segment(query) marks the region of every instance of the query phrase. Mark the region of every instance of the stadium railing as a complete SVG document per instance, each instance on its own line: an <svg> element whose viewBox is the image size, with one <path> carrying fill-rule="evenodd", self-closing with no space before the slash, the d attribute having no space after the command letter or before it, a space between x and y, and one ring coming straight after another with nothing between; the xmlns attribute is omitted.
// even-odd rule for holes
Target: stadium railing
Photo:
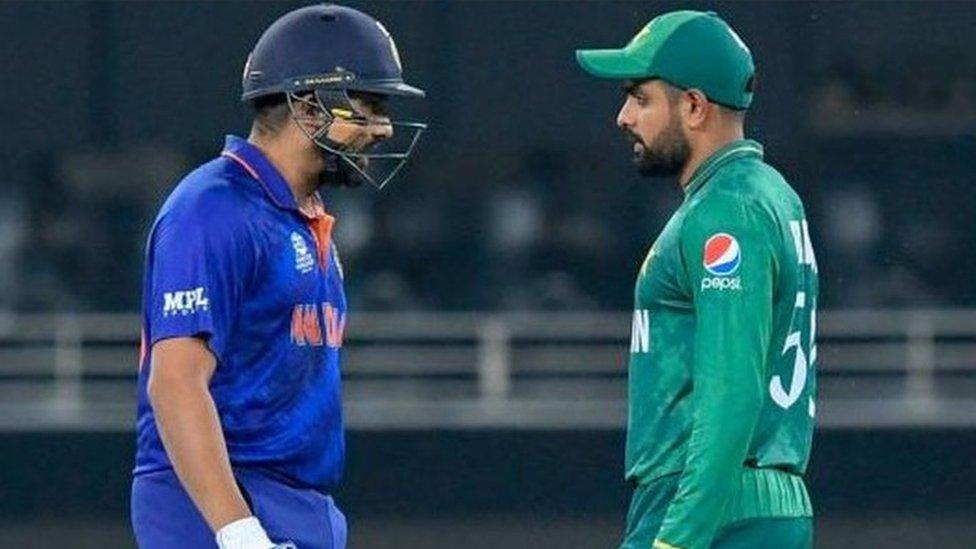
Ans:
<svg viewBox="0 0 976 549"><path fill-rule="evenodd" d="M626 421L626 361L630 335L630 313L468 313L411 312L352 314L342 360L346 422L353 429L478 428L619 429ZM818 321L818 387L817 424L823 428L967 427L976 426L976 310L838 310L821 312ZM0 430L132 430L140 327L137 315L119 314L0 314Z"/></svg>

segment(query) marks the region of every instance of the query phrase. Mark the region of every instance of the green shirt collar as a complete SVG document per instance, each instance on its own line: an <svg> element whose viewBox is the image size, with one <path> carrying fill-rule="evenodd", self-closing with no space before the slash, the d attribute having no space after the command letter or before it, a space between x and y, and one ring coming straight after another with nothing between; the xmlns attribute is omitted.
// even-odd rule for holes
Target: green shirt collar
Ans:
<svg viewBox="0 0 976 549"><path fill-rule="evenodd" d="M763 148L761 144L751 139L743 139L732 142L718 150L709 157L697 168L684 190L687 199L703 186L706 181L721 167L733 160L745 157L756 157L761 159L763 155Z"/></svg>

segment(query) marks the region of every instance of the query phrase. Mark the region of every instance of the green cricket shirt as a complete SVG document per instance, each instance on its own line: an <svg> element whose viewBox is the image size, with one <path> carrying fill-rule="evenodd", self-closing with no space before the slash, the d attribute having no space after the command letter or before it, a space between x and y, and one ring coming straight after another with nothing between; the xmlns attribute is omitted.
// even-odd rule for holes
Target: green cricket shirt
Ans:
<svg viewBox="0 0 976 549"><path fill-rule="evenodd" d="M685 199L652 246L640 270L636 286L629 370L629 413L626 452L626 477L642 485L668 475L679 474L677 491L669 506L657 538L670 546L686 548L708 547L717 529L731 518L747 516L761 506L770 514L810 515L810 502L799 476L805 472L809 456L815 415L815 333L818 292L817 265L801 200L778 172L762 161L762 145L745 139L723 147L702 164L685 187ZM783 490L793 501L784 507L770 502ZM758 469L783 475L766 483L766 475L743 476Z"/></svg>

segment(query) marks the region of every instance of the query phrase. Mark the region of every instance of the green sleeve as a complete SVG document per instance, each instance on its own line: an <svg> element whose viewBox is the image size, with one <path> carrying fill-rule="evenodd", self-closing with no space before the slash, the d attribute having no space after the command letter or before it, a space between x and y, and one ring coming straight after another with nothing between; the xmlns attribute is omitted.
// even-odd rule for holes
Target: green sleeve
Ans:
<svg viewBox="0 0 976 549"><path fill-rule="evenodd" d="M773 278L776 267L771 235L776 234L767 214L757 207L745 205L737 196L717 196L697 205L686 217L681 236L681 250L686 280L693 297L696 321L692 370L693 425L686 459L676 495L669 507L654 547L690 549L708 548L721 524L727 502L738 487L741 470L761 408L764 391L764 366L771 334ZM731 236L739 247L739 262L734 272L722 276L709 272L704 265L706 243L721 233Z"/></svg>

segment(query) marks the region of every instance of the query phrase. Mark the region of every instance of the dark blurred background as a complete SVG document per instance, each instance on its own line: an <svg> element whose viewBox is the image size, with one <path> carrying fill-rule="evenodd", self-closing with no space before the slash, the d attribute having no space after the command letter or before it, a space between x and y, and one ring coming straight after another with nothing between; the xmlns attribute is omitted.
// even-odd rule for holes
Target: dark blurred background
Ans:
<svg viewBox="0 0 976 549"><path fill-rule="evenodd" d="M426 102L402 105L403 116L432 124L406 170L382 194L366 189L328 193L355 308L495 309L628 309L636 265L680 198L674 182L638 179L630 163L628 146L613 124L623 94L616 84L587 77L575 64L574 48L621 45L655 13L685 6L718 9L749 43L757 62L759 89L747 128L806 201L823 270L825 307L974 305L976 293L965 274L976 268L976 260L960 252L976 230L970 162L976 149L976 57L972 50L976 10L970 2L748 2L714 3L558 1L464 2L352 2L386 22L399 44L408 78L428 89ZM244 57L265 26L298 2L8 2L0 5L0 53L6 65L0 103L4 127L0 147L5 153L0 222L0 309L129 311L138 307L144 237L162 199L188 169L218 154L226 133L247 134L250 111L237 100Z"/></svg>
<svg viewBox="0 0 976 549"><path fill-rule="evenodd" d="M347 1L382 20L397 41L408 81L427 89L428 99L394 112L431 124L408 166L382 193L365 188L326 193L326 203L335 215L352 310L493 313L512 311L627 311L639 261L682 197L674 182L638 178L614 118L624 96L616 84L589 78L575 64L574 48L622 45L655 14L678 8L715 9L748 42L758 66L758 91L746 129L805 200L821 271L823 309L887 311L949 311L976 307L976 257L961 253L976 243L976 199L972 165L976 150L976 4L970 2L730 2L528 1ZM225 133L247 134L250 112L238 99L243 60L263 29L280 15L307 2L0 2L0 57L3 61L0 215L0 333L18 333L21 318L91 320L95 314L138 311L145 237L160 202L188 169L220 153ZM489 422L474 430L451 422L414 423L410 428L351 425L349 482L343 495L355 533L351 547L611 547L622 528L628 490L621 479L623 433L618 421L593 429L583 420L524 429ZM923 421L856 421L836 415L819 434L810 480L822 519L817 544L824 547L976 547L976 471L968 459L976 449L976 418L953 400L937 399ZM127 419L113 426L27 420L27 411L0 404L0 540L32 547L127 547L126 494L132 445ZM969 317L942 315L930 324L905 322L909 340L923 343L907 360L910 370L943 372L956 397L972 400L976 327ZM0 381L54 383L74 364L55 341L52 375L6 369L0 353ZM874 391L845 377L862 361L826 354L841 371L833 394ZM929 378L896 372L893 384L933 399ZM860 316L836 316L837 334L864 323ZM76 374L84 382L114 375L128 388L130 375Z"/></svg>

